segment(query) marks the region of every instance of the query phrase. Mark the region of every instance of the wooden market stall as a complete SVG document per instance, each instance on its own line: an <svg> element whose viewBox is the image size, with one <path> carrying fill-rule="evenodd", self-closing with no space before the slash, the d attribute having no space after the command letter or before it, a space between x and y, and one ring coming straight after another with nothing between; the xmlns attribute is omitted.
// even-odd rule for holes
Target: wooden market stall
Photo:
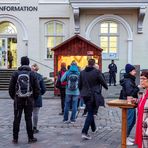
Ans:
<svg viewBox="0 0 148 148"><path fill-rule="evenodd" d="M99 65L99 68L101 71L102 67L102 57L101 55L102 49L91 42L82 37L78 35L74 35L74 36L65 41L57 46L51 49L53 52L54 50L54 78L56 79L57 74L60 69L60 66L62 62L65 62L67 67L69 65L70 65L73 60L74 60L81 69L83 69L86 67L88 59L90 58L94 58L95 59L97 64ZM55 87L54 93L57 94L57 90Z"/></svg>

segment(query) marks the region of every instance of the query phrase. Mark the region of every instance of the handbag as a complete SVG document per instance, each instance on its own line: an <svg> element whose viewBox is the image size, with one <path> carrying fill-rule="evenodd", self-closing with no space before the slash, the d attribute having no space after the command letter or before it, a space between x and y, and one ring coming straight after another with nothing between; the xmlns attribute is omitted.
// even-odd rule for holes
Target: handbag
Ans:
<svg viewBox="0 0 148 148"><path fill-rule="evenodd" d="M97 107L101 106L105 106L105 103L104 98L102 94L94 91L94 95L93 93L94 97L94 100Z"/></svg>
<svg viewBox="0 0 148 148"><path fill-rule="evenodd" d="M61 82L59 78L56 80L55 87L59 89L61 88Z"/></svg>

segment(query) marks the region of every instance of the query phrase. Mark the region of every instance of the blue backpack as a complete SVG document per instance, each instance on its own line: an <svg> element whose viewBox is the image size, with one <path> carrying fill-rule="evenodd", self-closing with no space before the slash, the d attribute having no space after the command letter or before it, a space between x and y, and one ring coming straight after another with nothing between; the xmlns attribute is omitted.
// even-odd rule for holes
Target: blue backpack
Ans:
<svg viewBox="0 0 148 148"><path fill-rule="evenodd" d="M76 90L78 88L78 84L79 76L77 72L70 72L70 73L67 78L67 88L72 91Z"/></svg>

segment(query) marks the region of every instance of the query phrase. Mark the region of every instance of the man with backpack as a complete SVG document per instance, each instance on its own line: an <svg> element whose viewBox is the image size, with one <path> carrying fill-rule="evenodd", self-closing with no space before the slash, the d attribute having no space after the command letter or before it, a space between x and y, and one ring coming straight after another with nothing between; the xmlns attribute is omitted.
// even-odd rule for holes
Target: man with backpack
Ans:
<svg viewBox="0 0 148 148"><path fill-rule="evenodd" d="M40 89L36 74L33 72L29 66L29 64L30 62L28 57L26 56L21 58L21 65L18 69L17 71L16 71L12 74L9 86L9 93L10 97L14 100L14 113L13 132L13 143L16 144L18 143L18 138L20 123L23 110L24 110L26 124L26 128L28 136L28 143L33 143L37 141L37 139L33 137L32 122L32 115L34 100L34 98L38 98L38 97L40 93Z"/></svg>
<svg viewBox="0 0 148 148"><path fill-rule="evenodd" d="M61 81L62 82L66 81L67 82L66 89L65 108L64 106L64 117L63 122L65 123L69 123L68 114L69 114L70 102L72 99L72 112L70 120L71 123L75 123L76 120L77 106L79 94L78 82L79 78L79 74L80 74L78 69L78 65L77 67L76 63L72 63L69 70L62 76Z"/></svg>

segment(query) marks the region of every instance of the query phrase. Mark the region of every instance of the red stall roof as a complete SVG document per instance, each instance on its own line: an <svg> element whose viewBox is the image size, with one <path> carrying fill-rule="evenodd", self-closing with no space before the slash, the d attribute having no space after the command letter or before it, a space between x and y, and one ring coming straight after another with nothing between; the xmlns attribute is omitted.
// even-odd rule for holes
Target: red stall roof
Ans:
<svg viewBox="0 0 148 148"><path fill-rule="evenodd" d="M101 56L102 49L93 43L84 38L79 35L74 35L74 36L65 41L53 48L50 50L54 51L54 54L57 55L86 55L90 52L92 51L93 53L93 55L99 55Z"/></svg>

